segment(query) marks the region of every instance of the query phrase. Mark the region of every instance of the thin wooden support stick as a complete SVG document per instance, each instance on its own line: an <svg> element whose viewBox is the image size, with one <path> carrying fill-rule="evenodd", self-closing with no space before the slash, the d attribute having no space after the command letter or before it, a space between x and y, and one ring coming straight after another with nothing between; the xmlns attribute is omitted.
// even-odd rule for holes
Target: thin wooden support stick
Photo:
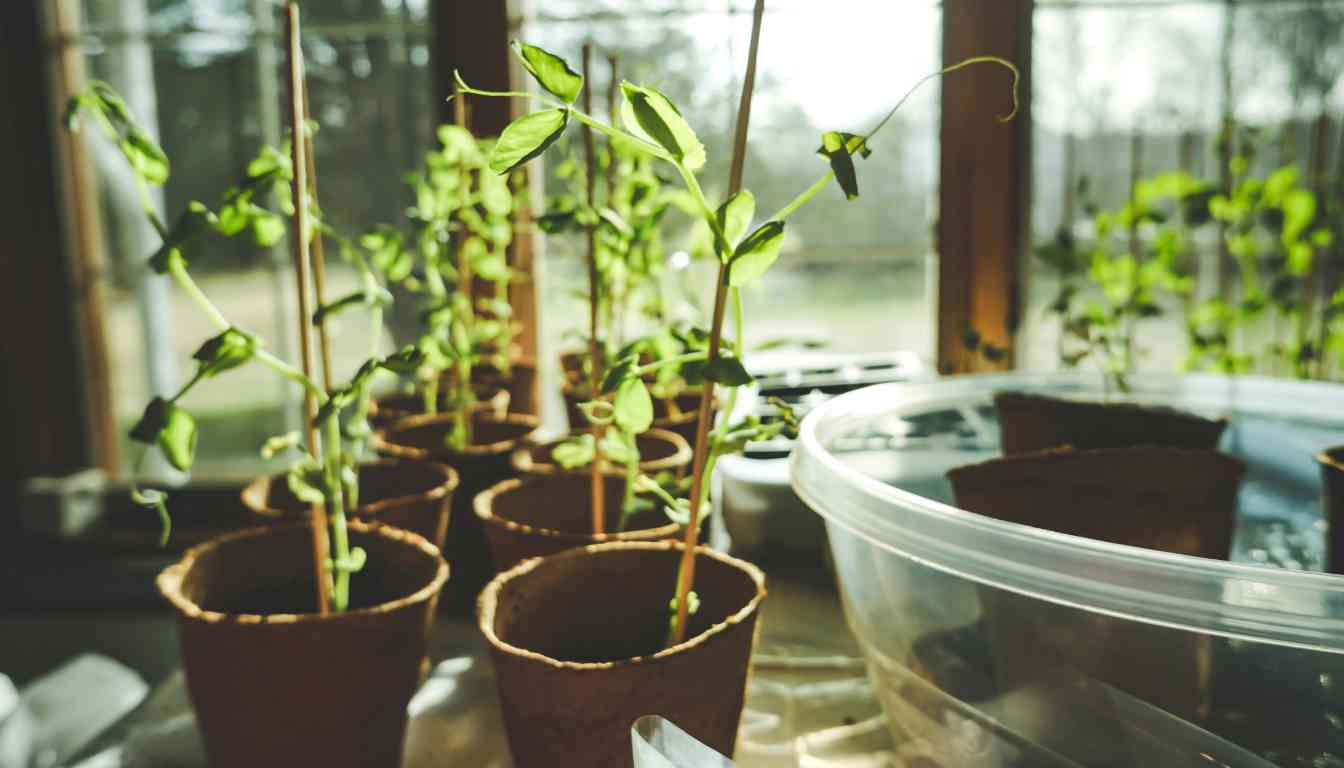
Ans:
<svg viewBox="0 0 1344 768"><path fill-rule="evenodd" d="M292 239L299 307L299 336L301 344L302 370L305 376L312 377L313 355L309 325L312 314L308 288L309 244L305 234L308 224L307 195L307 165L305 159L303 86L303 59L300 37L299 8L292 1L287 7L286 26L291 138L293 221ZM313 548L318 613L325 614L330 611L331 587L326 570L326 562L330 558L326 515L322 505L314 504L311 509ZM311 456L319 456L316 426L317 403L312 392L305 388L305 421L307 444Z"/></svg>
<svg viewBox="0 0 1344 768"><path fill-rule="evenodd" d="M690 509L676 592L677 617L673 633L673 644L684 642L689 615L688 596L694 584L695 552L699 535L700 508L704 501L706 485L704 475L707 462L708 439L714 402L714 383L706 378L699 406L694 454ZM729 198L741 190L752 98L756 74L759 43L765 0L756 0L747 66L736 123L728 193ZM720 259L710 337L709 359L711 363L719 358L729 279L727 263Z"/></svg>
<svg viewBox="0 0 1344 768"><path fill-rule="evenodd" d="M599 340L599 280L596 251L595 224L586 227L590 320L590 396L595 399L599 396L602 373L602 358ZM602 424L592 423L593 455L590 472L591 482L591 513L593 534L602 533L605 527L605 487L602 471L601 439L603 435ZM586 203L590 209L595 208L596 163L593 130L586 125L583 130L586 162ZM584 43L582 50L582 72L585 83L591 84L592 43ZM591 86L583 90L583 107L585 112L592 114Z"/></svg>
<svg viewBox="0 0 1344 768"><path fill-rule="evenodd" d="M305 155L309 197L312 207L321 210L317 190L318 182L316 172L314 144L313 134L307 129L307 121L311 119L310 99L305 77L302 81L303 89L303 104L305 120ZM324 245L321 230L315 228L311 243L311 263L316 303L319 309L326 305ZM317 324L320 358L323 375L323 387L329 393L335 389L330 338L324 314Z"/></svg>

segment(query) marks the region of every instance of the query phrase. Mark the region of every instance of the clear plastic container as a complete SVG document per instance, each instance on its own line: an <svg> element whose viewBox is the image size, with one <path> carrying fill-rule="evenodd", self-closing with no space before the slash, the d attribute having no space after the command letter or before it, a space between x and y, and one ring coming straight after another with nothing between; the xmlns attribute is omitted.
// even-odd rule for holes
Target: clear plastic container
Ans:
<svg viewBox="0 0 1344 768"><path fill-rule="evenodd" d="M808 415L792 459L792 485L802 499L824 518L849 624L861 643L892 737L933 765L1004 766L1344 765L1344 578L1319 573L1323 544L1316 452L1344 440L1344 387L1329 384L1210 376L1132 379L1125 400L1173 406L1232 420L1221 449L1248 462L1249 471L1239 498L1238 529L1231 563L1188 557L1104 543L990 519L955 508L943 473L956 466L984 460L999 453L992 393L1009 389L1097 399L1105 397L1100 381L1083 376L1002 374L870 387L837 397Z"/></svg>

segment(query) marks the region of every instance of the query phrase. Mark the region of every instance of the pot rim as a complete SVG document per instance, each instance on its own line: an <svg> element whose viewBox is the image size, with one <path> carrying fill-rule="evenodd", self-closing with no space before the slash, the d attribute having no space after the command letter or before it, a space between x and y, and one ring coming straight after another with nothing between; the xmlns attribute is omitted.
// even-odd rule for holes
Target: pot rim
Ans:
<svg viewBox="0 0 1344 768"><path fill-rule="evenodd" d="M447 422L454 418L453 414L440 413L415 416L400 420L374 433L370 442L374 449L395 457L429 461L434 461L429 450L392 442L388 439L388 433L394 430L410 429ZM484 444L471 444L460 450L448 449L453 453L472 456L497 455L511 451L519 444L530 441L541 428L540 420L534 415L509 412L502 419L492 413L485 414L484 421L511 424L529 427L528 431L518 437Z"/></svg>
<svg viewBox="0 0 1344 768"><path fill-rule="evenodd" d="M284 533L310 527L305 523L251 528L222 535L188 549L180 559L159 573L155 581L160 592L173 606L182 618L209 623L264 624L332 622L392 612L406 606L428 600L440 591L448 579L449 566L443 559L439 549L418 534L378 523L368 523L352 520L347 523L350 531L373 536L380 536L417 549L437 560L436 574L428 583L410 594L372 606L338 613L277 613L273 614L227 613L204 609L183 594L181 588L183 580L199 558L225 544L240 540Z"/></svg>
<svg viewBox="0 0 1344 768"><path fill-rule="evenodd" d="M663 458L639 462L640 469L646 472L670 470L689 465L693 458L693 451L688 441L680 434L655 426L639 434L636 438L647 436L662 440L673 444L675 450L672 455ZM535 475L545 475L583 472L587 469L566 470L555 462L538 462L533 459L530 447L543 447L552 446L581 435L588 434L588 430L572 430L567 434L542 442L535 443L531 446L523 446L515 449L511 456L511 464L518 472ZM603 474L624 474L613 469Z"/></svg>
<svg viewBox="0 0 1344 768"><path fill-rule="evenodd" d="M381 499L357 506L350 514L359 517L375 518L388 510L429 500L441 500L457 489L460 483L459 473L453 468L441 463L419 459L391 458L363 462L356 468L373 467L388 467L403 464L419 464L434 471L443 472L444 481L423 492ZM296 512L268 506L254 504L249 497L260 492L262 484L268 485L286 477L284 473L259 476L248 482L239 493L240 500L250 511L265 517L277 519L289 519L294 517Z"/></svg>
<svg viewBox="0 0 1344 768"><path fill-rule="evenodd" d="M549 474L506 479L478 493L473 499L473 509L477 518L485 523L517 533L542 537L573 544L577 546L620 541L643 541L652 536L662 539L681 530L681 526L671 521L662 526L602 534L583 533L536 527L504 518L493 514L493 504L496 497L520 487L525 483L542 483L553 479L558 476L571 481L576 476ZM604 477L618 477L609 474Z"/></svg>
<svg viewBox="0 0 1344 768"><path fill-rule="evenodd" d="M1315 459L1321 465L1340 471L1344 471L1344 445L1338 445L1325 448L1316 455Z"/></svg>
<svg viewBox="0 0 1344 768"><path fill-rule="evenodd" d="M489 644L498 651L531 660L553 668L577 671L597 671L638 666L655 663L664 658L689 651L708 642L714 637L745 621L757 610L767 594L764 572L753 564L713 550L705 546L696 546L696 556L711 558L745 573L756 585L756 594L739 610L695 636L653 654L602 662L579 662L558 660L540 653L509 644L498 637L494 630L498 593L507 582L526 575L536 569L564 559L599 555L612 550L684 551L684 542L611 541L572 549L542 558L531 558L498 575L487 584L478 597L478 626Z"/></svg>

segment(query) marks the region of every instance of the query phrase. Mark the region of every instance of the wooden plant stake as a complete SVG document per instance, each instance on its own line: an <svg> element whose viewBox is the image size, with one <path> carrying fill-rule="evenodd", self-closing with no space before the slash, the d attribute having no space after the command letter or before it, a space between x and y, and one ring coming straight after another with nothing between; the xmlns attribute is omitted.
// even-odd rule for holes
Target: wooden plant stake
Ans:
<svg viewBox="0 0 1344 768"><path fill-rule="evenodd" d="M688 617L688 596L694 583L695 549L698 542L700 509L704 499L704 474L707 460L708 438L714 402L714 382L707 378L704 383L699 407L694 455L689 517L676 592L676 620L671 644L679 644L685 640ZM725 199L729 199L741 189L751 105L756 73L760 34L764 10L764 0L756 0L747 66L736 123L728 191ZM715 301L710 334L708 364L712 364L719 359L729 281L729 265L721 260L716 285Z"/></svg>
<svg viewBox="0 0 1344 768"><path fill-rule="evenodd" d="M315 230L311 242L311 260L316 306L320 308L326 305L324 254L323 238L320 230ZM317 330L319 341L319 352L323 375L323 387L330 394L334 387L331 348L325 313L318 316ZM304 151L309 194L309 200L314 208L321 210L317 190L318 184L315 161L314 140L312 133L305 128L305 147ZM310 99L305 76L302 80L303 88L303 103L305 123L311 119Z"/></svg>
<svg viewBox="0 0 1344 768"><path fill-rule="evenodd" d="M465 230L460 230L456 239L455 258L458 276L458 292L465 300L468 315L474 320L473 272L467 256ZM457 385L462 388L457 394L465 447L472 443L472 414L469 407L459 404L472 402L466 398L474 398L470 369ZM465 94L455 88L454 109L454 123L474 137L468 124L468 113ZM470 172L464 158L459 164L459 192L462 209L466 207L469 197ZM460 359L455 365L462 366ZM508 356L508 349L503 353Z"/></svg>
<svg viewBox="0 0 1344 768"><path fill-rule="evenodd" d="M293 176L291 187L294 212L292 220L293 232L292 239L299 309L299 333L303 374L312 378L313 354L309 325L312 314L308 289L309 241L305 235L308 227L308 180L306 155L303 60L300 38L299 6L291 1L286 8L287 54ZM329 557L329 549L326 514L321 504L312 504L311 511L313 549L318 609L324 615L330 611L330 585L325 565ZM304 407L307 448L311 456L318 457L316 422L317 403L311 391L305 388Z"/></svg>
<svg viewBox="0 0 1344 768"><path fill-rule="evenodd" d="M590 391L595 399L599 395L602 378L602 360L599 339L599 281L596 254L595 224L586 227L590 317ZM605 487L601 467L601 449L600 444L603 433L602 425L594 421L592 425L593 455L590 472L591 480L591 497L592 530L595 535L604 531L605 512ZM594 208L596 163L592 128L585 126L583 130L586 162L586 204L590 210ZM584 82L591 82L592 44L585 42L582 48L582 71ZM583 92L584 112L592 113L591 88L585 88Z"/></svg>

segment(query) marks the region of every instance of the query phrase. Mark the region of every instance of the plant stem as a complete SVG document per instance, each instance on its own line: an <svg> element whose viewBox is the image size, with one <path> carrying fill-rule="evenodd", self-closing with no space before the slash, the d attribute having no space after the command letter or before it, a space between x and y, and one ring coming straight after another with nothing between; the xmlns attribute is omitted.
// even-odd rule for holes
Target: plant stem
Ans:
<svg viewBox="0 0 1344 768"><path fill-rule="evenodd" d="M589 346L590 366L590 392L597 398L602 375L602 353L599 340L599 309L600 299L595 224L586 227L586 249L589 290L589 310L590 332ZM602 470L601 441L604 427L594 420L591 425L593 441L593 459L590 470L591 526L593 534L601 534L605 527L605 486ZM585 203L590 210L595 210L596 164L593 131L589 126L583 130L586 168L585 185ZM582 71L585 82L590 82L592 44L586 41L582 48ZM584 111L592 112L591 87L583 90Z"/></svg>
<svg viewBox="0 0 1344 768"><path fill-rule="evenodd" d="M685 640L689 615L689 595L694 583L695 555L698 542L700 509L707 490L707 442L713 407L714 383L707 379L703 386L698 416L689 517L675 594L676 618L671 634L671 644L679 644ZM736 124L733 159L731 164L728 194L729 199L741 189L752 96L754 85L761 27L764 13L764 0L756 0L747 67ZM678 162L679 170L704 210L715 234L720 260L710 335L709 365L718 360L729 278L729 259L732 253L715 216L708 208L693 175Z"/></svg>
<svg viewBox="0 0 1344 768"><path fill-rule="evenodd" d="M343 497L341 442L338 413L334 413L324 420L323 428L324 470L324 491L326 511L331 527L333 558L331 598L332 608L337 612L344 612L349 604L350 572L346 566L349 561L350 552Z"/></svg>
<svg viewBox="0 0 1344 768"><path fill-rule="evenodd" d="M305 131L303 60L300 36L298 3L290 2L286 9L287 54L291 137L293 228L292 238L299 306L298 320L304 378L311 381L313 368L310 326L311 311L308 284L309 251L308 232L308 192ZM313 504L311 508L313 551L318 611L321 615L328 612L331 600L330 583L326 571L329 549L326 515L321 504ZM318 397L310 389L305 388L305 414L307 445L311 456L319 457L316 418ZM339 428L335 446L324 446L329 451L339 451Z"/></svg>
<svg viewBox="0 0 1344 768"><path fill-rule="evenodd" d="M186 270L181 260L173 259L169 261L169 274L178 285L222 333L232 327L230 323L202 290Z"/></svg>
<svg viewBox="0 0 1344 768"><path fill-rule="evenodd" d="M708 352L704 350L682 354L635 367L632 371L633 376L642 376L668 366L708 359Z"/></svg>

